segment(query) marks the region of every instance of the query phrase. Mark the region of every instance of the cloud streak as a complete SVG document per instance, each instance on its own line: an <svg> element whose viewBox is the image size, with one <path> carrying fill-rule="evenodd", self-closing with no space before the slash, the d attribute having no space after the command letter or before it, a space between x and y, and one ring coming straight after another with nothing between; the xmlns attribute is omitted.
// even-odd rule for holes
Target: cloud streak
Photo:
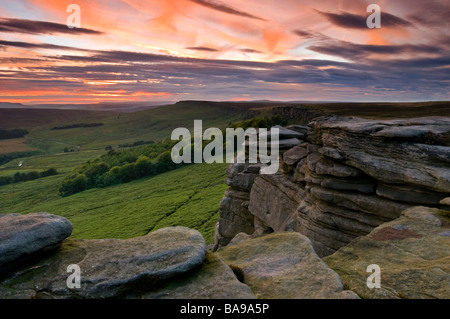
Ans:
<svg viewBox="0 0 450 319"><path fill-rule="evenodd" d="M332 23L340 27L346 28L363 29L367 29L367 17L346 12L337 13L323 12L319 10L315 10L319 13ZM410 22L394 15L386 12L381 12L381 22L383 27L404 27L411 26Z"/></svg>
<svg viewBox="0 0 450 319"><path fill-rule="evenodd" d="M189 0L200 5L214 10L233 15L248 18L264 21L267 21L264 19L256 16L236 9L224 4L217 1L205 0Z"/></svg>
<svg viewBox="0 0 450 319"><path fill-rule="evenodd" d="M58 23L51 22L30 20L24 19L4 18L0 18L0 32L14 33L35 34L64 34L87 35L101 35L104 33L102 32L90 29L82 28L76 28L70 29L67 25Z"/></svg>

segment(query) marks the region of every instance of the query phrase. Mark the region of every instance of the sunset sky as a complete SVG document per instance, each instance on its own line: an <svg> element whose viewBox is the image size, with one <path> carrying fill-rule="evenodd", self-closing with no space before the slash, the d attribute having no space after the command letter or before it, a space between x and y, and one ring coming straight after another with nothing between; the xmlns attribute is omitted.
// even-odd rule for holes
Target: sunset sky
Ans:
<svg viewBox="0 0 450 319"><path fill-rule="evenodd" d="M407 101L450 100L450 0L389 0L385 1L361 0L155 0L2 0L0 6L0 102L16 102L25 104L123 102L195 100L250 100ZM366 24L367 5L377 3L382 9L380 29L369 29ZM81 28L67 28L67 6L73 3L81 7Z"/></svg>

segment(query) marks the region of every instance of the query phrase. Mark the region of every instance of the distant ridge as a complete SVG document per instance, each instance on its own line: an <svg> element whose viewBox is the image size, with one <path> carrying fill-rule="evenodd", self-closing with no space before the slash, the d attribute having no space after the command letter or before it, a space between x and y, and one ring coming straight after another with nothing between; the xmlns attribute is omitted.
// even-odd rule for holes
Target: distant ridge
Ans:
<svg viewBox="0 0 450 319"><path fill-rule="evenodd" d="M132 113L130 112L135 112L167 105L173 104L175 102L168 101L166 102L159 101L155 102L140 102L118 103L110 103L88 104L37 104L29 105L18 103L0 102L0 109L8 109L12 108L19 109L46 109L69 110L101 111Z"/></svg>

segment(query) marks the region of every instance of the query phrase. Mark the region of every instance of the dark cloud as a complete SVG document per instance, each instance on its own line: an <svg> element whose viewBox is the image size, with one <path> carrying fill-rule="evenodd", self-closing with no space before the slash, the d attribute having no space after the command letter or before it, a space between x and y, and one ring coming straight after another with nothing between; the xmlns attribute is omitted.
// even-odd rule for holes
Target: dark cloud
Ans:
<svg viewBox="0 0 450 319"><path fill-rule="evenodd" d="M209 8L222 12L238 16L265 21L267 21L266 20L248 13L241 11L240 11L222 3L216 1L206 0L190 0L190 1Z"/></svg>
<svg viewBox="0 0 450 319"><path fill-rule="evenodd" d="M188 47L185 49L199 51L214 52L218 52L219 50L212 48L200 46L196 46L198 47Z"/></svg>
<svg viewBox="0 0 450 319"><path fill-rule="evenodd" d="M293 30L292 32L296 35L303 38L312 38L314 37L314 33L313 32L298 30Z"/></svg>
<svg viewBox="0 0 450 319"><path fill-rule="evenodd" d="M323 11L315 10L327 18L327 20L336 25L344 28L367 29L367 17L353 14L345 12L338 13L321 12ZM389 13L381 12L381 27L403 27L410 26L411 23L401 18Z"/></svg>
<svg viewBox="0 0 450 319"><path fill-rule="evenodd" d="M323 33L317 32L307 31L301 30L295 29L297 30L293 30L292 33L299 37L303 39L308 39L322 40L326 40L331 39L327 36L322 34Z"/></svg>
<svg viewBox="0 0 450 319"><path fill-rule="evenodd" d="M89 50L83 49L65 46L56 45L44 43L37 43L39 44L25 42L13 41L0 40L0 47L17 47L21 48L38 49L50 49L61 50L82 51L91 51Z"/></svg>
<svg viewBox="0 0 450 319"><path fill-rule="evenodd" d="M416 12L408 16L408 19L418 24L428 27L434 27L439 28L442 30L448 30L450 24L450 20L448 16L450 9L450 5L448 1L440 3L439 1L420 1Z"/></svg>
<svg viewBox="0 0 450 319"><path fill-rule="evenodd" d="M31 34L69 34L100 35L104 33L99 31L83 28L70 28L65 24L50 22L40 21L21 19L4 18L0 18L0 32L22 33Z"/></svg>
<svg viewBox="0 0 450 319"><path fill-rule="evenodd" d="M434 54L441 53L441 49L437 46L421 45L374 45L358 44L342 41L335 41L318 45L309 46L308 49L312 51L328 55L337 56L352 60L360 59L366 57L371 54L380 54L385 55L405 53L411 53L415 54L422 53Z"/></svg>
<svg viewBox="0 0 450 319"><path fill-rule="evenodd" d="M251 53L262 54L263 52L257 50L245 48L243 49L238 50L244 53L249 53L249 54Z"/></svg>
<svg viewBox="0 0 450 319"><path fill-rule="evenodd" d="M84 55L55 55L32 59L28 61L17 58L0 58L0 64L7 64L18 62L29 62L29 66L0 74L3 90L10 88L27 90L31 87L46 89L57 87L66 92L92 90L96 93L105 93L120 89L126 92L164 92L186 96L201 96L205 99L223 99L251 92L252 96L276 98L284 92L279 85L290 84L305 84L324 89L319 92L305 93L312 95L325 93L327 87L338 93L342 91L357 92L389 92L392 99L406 97L410 99L429 99L434 96L443 97L448 90L450 60L444 50L433 46L417 45L380 46L356 44L342 41L327 41L308 48L318 52L347 58L353 62L341 62L323 59L289 60L274 62L261 62L189 58L138 52L84 50ZM0 41L0 45L28 48L65 49L77 49L47 44L37 44L21 42ZM400 53L410 53L410 57L417 53L433 53L436 58L402 58L395 56ZM103 82L105 81L126 81L114 84L91 86L89 82ZM373 53L384 55L381 59L367 56Z"/></svg>

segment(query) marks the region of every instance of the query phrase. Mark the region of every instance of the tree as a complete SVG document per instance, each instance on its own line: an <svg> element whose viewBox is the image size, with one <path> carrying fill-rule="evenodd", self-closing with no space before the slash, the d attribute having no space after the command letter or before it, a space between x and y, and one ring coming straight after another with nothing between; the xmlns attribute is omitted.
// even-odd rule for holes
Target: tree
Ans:
<svg viewBox="0 0 450 319"><path fill-rule="evenodd" d="M72 176L64 181L63 182L59 190L61 195L63 196L67 196L81 192L87 189L87 180L86 175L82 174L77 174L79 175Z"/></svg>
<svg viewBox="0 0 450 319"><path fill-rule="evenodd" d="M118 176L121 181L124 182L128 182L133 180L136 179L136 172L135 163L129 163L127 164L126 164L120 168Z"/></svg>
<svg viewBox="0 0 450 319"><path fill-rule="evenodd" d="M150 176L154 174L154 168L152 163L148 157L146 156L140 156L136 162L135 166L136 174L137 178L145 177L146 176Z"/></svg>
<svg viewBox="0 0 450 319"><path fill-rule="evenodd" d="M160 154L156 160L156 164L157 170L159 173L167 171L175 168L176 166L174 162L172 160L171 152L169 151L163 152L165 153Z"/></svg>
<svg viewBox="0 0 450 319"><path fill-rule="evenodd" d="M40 178L40 174L38 172L34 171L27 173L26 176L25 180L34 180Z"/></svg>

